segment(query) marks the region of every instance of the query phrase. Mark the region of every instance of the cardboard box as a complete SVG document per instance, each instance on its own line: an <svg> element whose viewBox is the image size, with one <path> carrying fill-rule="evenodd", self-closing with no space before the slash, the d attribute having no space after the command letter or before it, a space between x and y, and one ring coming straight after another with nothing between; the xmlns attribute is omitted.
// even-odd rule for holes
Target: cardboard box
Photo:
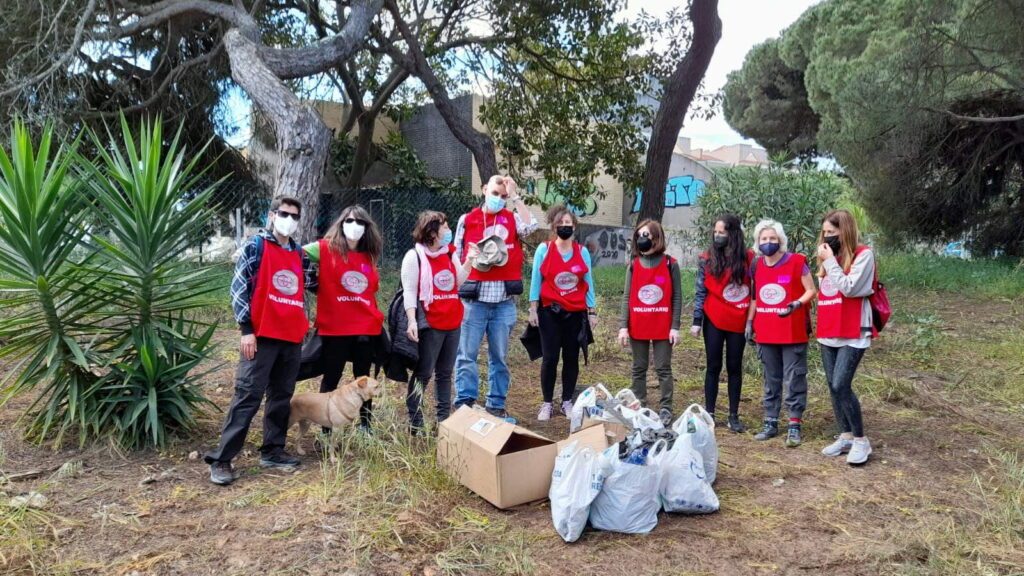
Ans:
<svg viewBox="0 0 1024 576"><path fill-rule="evenodd" d="M565 446L574 441L579 442L580 446L589 447L599 453L614 444L624 439L626 431L625 427L619 424L597 421L593 421L590 426L585 426L557 444L559 453Z"/></svg>
<svg viewBox="0 0 1024 576"><path fill-rule="evenodd" d="M482 411L463 406L441 424L438 431L437 458L440 467L463 485L495 506L502 509L547 498L558 447L554 442L521 427L511 424Z"/></svg>
<svg viewBox="0 0 1024 576"><path fill-rule="evenodd" d="M577 434L590 428L599 426L605 430L605 432L612 434L614 439L609 443L614 443L624 440L630 430L625 425L619 422L592 419L589 415L585 415L580 429Z"/></svg>

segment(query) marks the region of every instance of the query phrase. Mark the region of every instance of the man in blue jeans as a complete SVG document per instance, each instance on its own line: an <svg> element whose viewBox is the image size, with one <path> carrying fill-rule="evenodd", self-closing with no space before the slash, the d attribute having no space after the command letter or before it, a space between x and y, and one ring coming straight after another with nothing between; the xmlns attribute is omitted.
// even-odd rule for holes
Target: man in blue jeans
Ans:
<svg viewBox="0 0 1024 576"><path fill-rule="evenodd" d="M488 341L488 373L489 383L486 408L489 413L515 423L505 408L510 379L506 358L510 339L517 315L515 297L523 292L522 272L523 252L521 239L537 229L538 223L518 194L516 184L510 177L494 175L483 186L483 204L459 219L454 239L456 259L462 263L464 254L473 266L467 281L460 290L465 308L456 366L456 392L455 407L475 404L479 393L479 372L477 360L484 335ZM485 242L500 244L496 247L504 253L497 263L481 254L478 244Z"/></svg>

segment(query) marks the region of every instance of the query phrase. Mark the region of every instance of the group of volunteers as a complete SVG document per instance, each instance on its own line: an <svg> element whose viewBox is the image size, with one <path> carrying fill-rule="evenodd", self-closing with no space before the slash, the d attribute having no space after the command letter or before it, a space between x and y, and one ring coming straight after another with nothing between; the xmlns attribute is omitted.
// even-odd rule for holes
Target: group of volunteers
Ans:
<svg viewBox="0 0 1024 576"><path fill-rule="evenodd" d="M322 393L336 389L347 363L355 377L370 375L371 364L393 347L410 346L418 353L408 386L407 405L411 434L424 431L422 396L433 378L438 424L460 406L477 404L481 381L477 362L483 340L488 339L486 412L514 423L505 406L511 380L506 357L517 317L517 296L523 294L524 238L538 229L538 222L522 200L511 177L496 175L484 182L482 204L460 217L453 231L445 214L431 210L420 213L412 233L415 244L401 262L402 333L387 335L377 299L383 241L377 225L361 205L346 207L321 240L302 246L292 238L303 215L299 200L281 196L272 201L267 228L248 240L240 252L231 286L232 307L241 331L240 356L235 385L218 446L205 455L213 484L227 485L237 478L231 462L239 454L260 404L266 396L260 462L261 467L295 467L300 461L284 451L289 415L307 329L304 293L316 294L316 329L322 342ZM764 369L764 427L754 438L765 441L778 435L783 393L789 418L785 446L799 446L807 392L807 349L811 326L810 304L817 298L817 336L840 436L822 452L833 457L847 452L850 464L863 464L871 453L851 380L874 334L868 297L873 290L874 262L871 250L859 244L856 223L847 211L837 210L824 216L817 249L817 288L805 256L789 252L783 225L768 219L756 224L754 249L746 247L741 220L729 214L717 218L708 248L698 259L691 335L703 337L706 355L705 406L714 417L723 358L728 375L728 429L744 432L739 416L743 353L747 342L754 342ZM535 249L529 286L529 325L539 333L541 404L536 418L542 421L571 413L580 371L578 358L592 340L598 317L591 253L575 239L579 223L573 211L557 204L546 213L552 236ZM672 350L679 343L683 301L679 263L666 253L666 233L656 220L644 220L634 228L617 340L632 351L632 392L646 406L648 370L652 353L660 390L659 414L665 422L672 419L673 395ZM359 428L371 434L373 402L366 401L360 410ZM553 401L559 361L562 382L560 403Z"/></svg>

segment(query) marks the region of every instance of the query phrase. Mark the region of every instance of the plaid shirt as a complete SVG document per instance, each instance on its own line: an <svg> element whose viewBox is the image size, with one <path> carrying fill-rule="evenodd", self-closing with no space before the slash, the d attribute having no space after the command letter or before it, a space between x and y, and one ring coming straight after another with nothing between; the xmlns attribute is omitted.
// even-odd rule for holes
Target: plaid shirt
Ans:
<svg viewBox="0 0 1024 576"><path fill-rule="evenodd" d="M501 302L511 297L506 294L504 281L481 281L478 297L478 301L488 303ZM518 212L513 212L516 224L517 232L520 239L533 233L540 226L531 212L529 222L524 222ZM453 242L456 248L454 256L459 263L463 262L462 251L464 240L466 214L459 217Z"/></svg>
<svg viewBox="0 0 1024 576"><path fill-rule="evenodd" d="M268 241L279 245L275 236L269 230L262 230L247 241L237 261L230 289L232 306L234 314L243 335L252 334L254 330L251 318L251 300L262 257L264 242ZM312 264L304 251L293 239L289 239L288 245L284 248L289 251L297 250L301 252L305 290L316 292L318 285L317 267Z"/></svg>

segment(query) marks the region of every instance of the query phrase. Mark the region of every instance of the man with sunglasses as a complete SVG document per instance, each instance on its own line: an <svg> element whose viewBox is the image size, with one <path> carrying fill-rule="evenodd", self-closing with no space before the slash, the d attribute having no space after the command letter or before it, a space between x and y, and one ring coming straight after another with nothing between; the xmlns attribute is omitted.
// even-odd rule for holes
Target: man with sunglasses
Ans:
<svg viewBox="0 0 1024 576"><path fill-rule="evenodd" d="M283 196L273 199L268 217L268 227L247 241L237 262L231 286L232 307L241 331L239 366L236 373L235 392L228 410L218 447L203 458L210 466L210 482L220 485L230 485L236 478L231 462L242 449L252 420L266 394L260 463L262 467L290 468L299 465L299 460L287 454L284 450L290 406L300 362L302 341L309 327L304 306L304 290L316 291L317 274L301 247L291 236L298 227L302 204L296 199Z"/></svg>

